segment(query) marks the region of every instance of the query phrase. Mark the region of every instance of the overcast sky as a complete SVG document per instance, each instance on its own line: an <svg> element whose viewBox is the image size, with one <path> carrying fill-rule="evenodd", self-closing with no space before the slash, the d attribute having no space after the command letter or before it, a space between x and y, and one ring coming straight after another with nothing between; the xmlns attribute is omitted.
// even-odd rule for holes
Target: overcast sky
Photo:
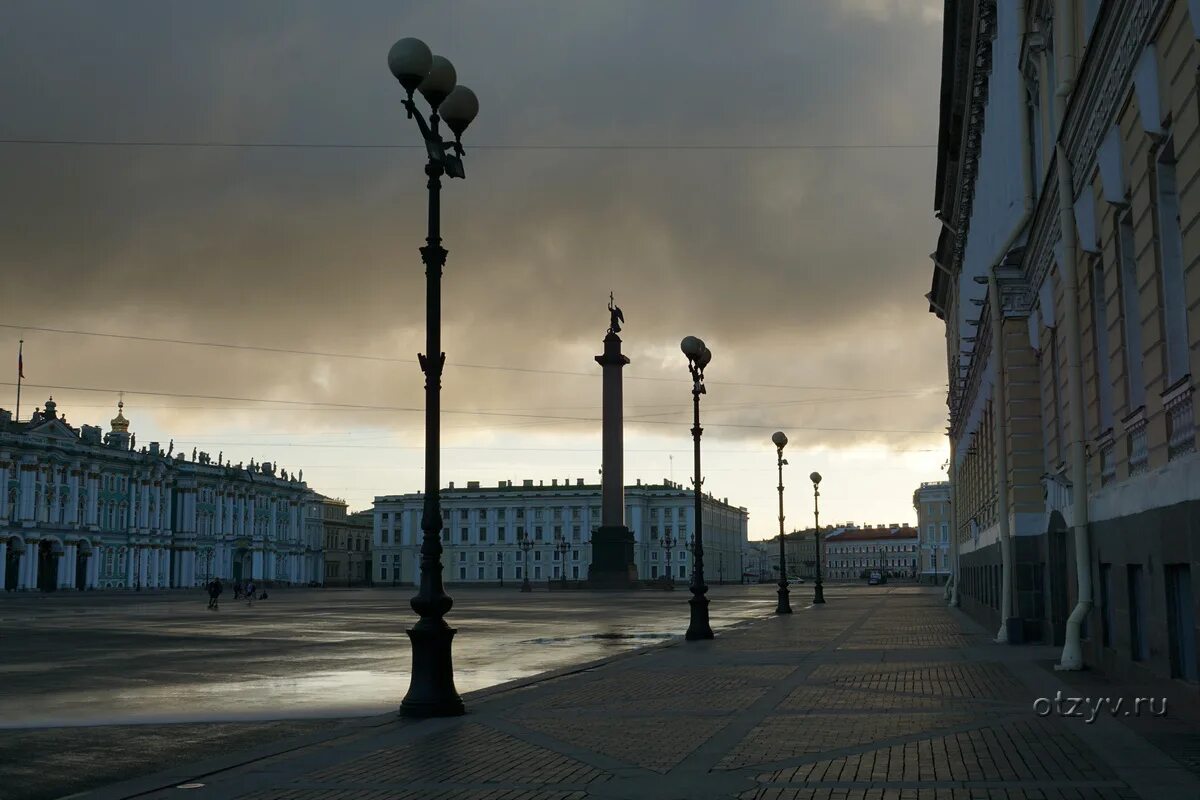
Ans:
<svg viewBox="0 0 1200 800"><path fill-rule="evenodd" d="M422 487L424 303L423 245L426 201L422 149L99 145L94 142L368 145L420 145L385 57L396 38L417 35L450 59L480 100L480 115L465 137L467 178L444 186L444 481L599 478L601 349L609 290L626 316L626 480L686 482L691 470L690 389L680 338L698 334L714 353L703 410L706 488L750 510L752 539L777 531L773 429L788 432L787 527L811 523L810 471L822 471L822 522L912 522L915 486L944 477L945 359L941 328L921 298L929 285L942 4L940 0L780 0L776 2L517 2L22 2L7 0L0 12L0 138L76 143L0 143L1 349L12 354L0 404L13 408L17 340L25 338L24 418L52 392L73 425L108 422L122 389L139 445L154 440L302 469L311 487L365 508L375 495L415 491ZM305 355L56 333L45 328L339 354Z"/></svg>

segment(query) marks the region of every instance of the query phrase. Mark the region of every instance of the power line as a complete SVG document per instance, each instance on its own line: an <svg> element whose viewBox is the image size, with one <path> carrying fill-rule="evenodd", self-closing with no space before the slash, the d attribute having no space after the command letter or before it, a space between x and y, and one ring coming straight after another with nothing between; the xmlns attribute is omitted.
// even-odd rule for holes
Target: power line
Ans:
<svg viewBox="0 0 1200 800"><path fill-rule="evenodd" d="M936 149L937 144L904 144L900 143L860 144L665 144L636 143L632 144L533 144L517 145L471 144L468 149L476 150L547 151L805 151L919 150ZM188 141L154 140L68 139L32 138L2 138L0 144L17 145L153 148L234 149L375 150L398 150L423 149L425 145L409 144L359 143L261 142L243 142L212 140Z"/></svg>
<svg viewBox="0 0 1200 800"><path fill-rule="evenodd" d="M355 359L393 363L416 364L416 359L275 347L159 337L155 337L0 323L0 328L51 333L192 346L333 358ZM895 387L884 388L832 387L794 385L760 384L714 381L705 381L709 385L739 386L743 387L800 390L865 392L898 391ZM594 372L571 371L448 362L447 367L456 366L460 368L505 371L532 374L547 374L599 378L602 374ZM689 384L691 380L652 376L624 375L625 379ZM929 389L912 389L902 391L923 392Z"/></svg>
<svg viewBox="0 0 1200 800"><path fill-rule="evenodd" d="M120 393L143 396L189 398L239 402L277 403L287 405L311 405L310 401L291 400L149 391L92 387L40 384L24 382L23 385L33 388L115 394ZM599 417L578 417L497 412L442 409L442 413L496 417L512 417L526 419L577 422L602 422ZM942 430L884 429L798 426L791 424L790 429L829 432L889 433L900 434L943 434ZM364 409L424 413L425 408L326 402L322 401L321 405L342 409L360 410ZM782 426L727 423L708 423L708 427L755 429L770 429ZM678 422L654 420L626 420L634 424L679 425ZM12 382L0 382L3 386L17 386Z"/></svg>

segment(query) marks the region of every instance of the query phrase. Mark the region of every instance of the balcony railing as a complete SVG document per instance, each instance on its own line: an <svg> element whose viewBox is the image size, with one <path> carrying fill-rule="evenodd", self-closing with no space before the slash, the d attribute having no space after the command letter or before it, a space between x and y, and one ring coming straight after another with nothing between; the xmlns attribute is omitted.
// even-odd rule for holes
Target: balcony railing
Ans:
<svg viewBox="0 0 1200 800"><path fill-rule="evenodd" d="M1166 420L1168 444L1168 461L1185 454L1195 450L1196 428L1193 401L1193 388L1186 383L1163 398Z"/></svg>
<svg viewBox="0 0 1200 800"><path fill-rule="evenodd" d="M1129 473L1130 477L1146 472L1148 468L1147 421L1143 418L1137 421L1128 429L1127 438L1129 457Z"/></svg>

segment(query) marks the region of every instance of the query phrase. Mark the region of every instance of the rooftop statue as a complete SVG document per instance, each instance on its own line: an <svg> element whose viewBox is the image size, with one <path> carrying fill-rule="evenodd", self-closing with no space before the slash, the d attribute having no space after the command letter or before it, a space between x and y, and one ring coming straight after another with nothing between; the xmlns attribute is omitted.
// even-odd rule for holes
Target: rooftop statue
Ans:
<svg viewBox="0 0 1200 800"><path fill-rule="evenodd" d="M610 293L610 301L608 307L610 314L610 325L608 332L614 334L619 333L621 329L620 323L625 322L621 309L614 304L612 291Z"/></svg>

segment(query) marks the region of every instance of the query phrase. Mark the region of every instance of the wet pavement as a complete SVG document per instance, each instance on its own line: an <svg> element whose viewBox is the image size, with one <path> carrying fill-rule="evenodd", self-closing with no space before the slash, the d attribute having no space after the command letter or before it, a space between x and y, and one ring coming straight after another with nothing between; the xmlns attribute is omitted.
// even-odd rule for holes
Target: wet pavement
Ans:
<svg viewBox="0 0 1200 800"><path fill-rule="evenodd" d="M104 593L0 596L0 728L216 722L366 715L395 711L407 688L410 646L404 629L416 619L408 604L412 589L280 590L251 607L226 595L219 612L208 611L202 591L136 595ZM680 636L687 627L689 593L682 587L673 592L600 593L573 591L523 593L509 588L454 589L455 608L448 619L458 630L454 646L457 687L463 693ZM711 613L714 630L771 614L775 601L773 585L710 587Z"/></svg>

